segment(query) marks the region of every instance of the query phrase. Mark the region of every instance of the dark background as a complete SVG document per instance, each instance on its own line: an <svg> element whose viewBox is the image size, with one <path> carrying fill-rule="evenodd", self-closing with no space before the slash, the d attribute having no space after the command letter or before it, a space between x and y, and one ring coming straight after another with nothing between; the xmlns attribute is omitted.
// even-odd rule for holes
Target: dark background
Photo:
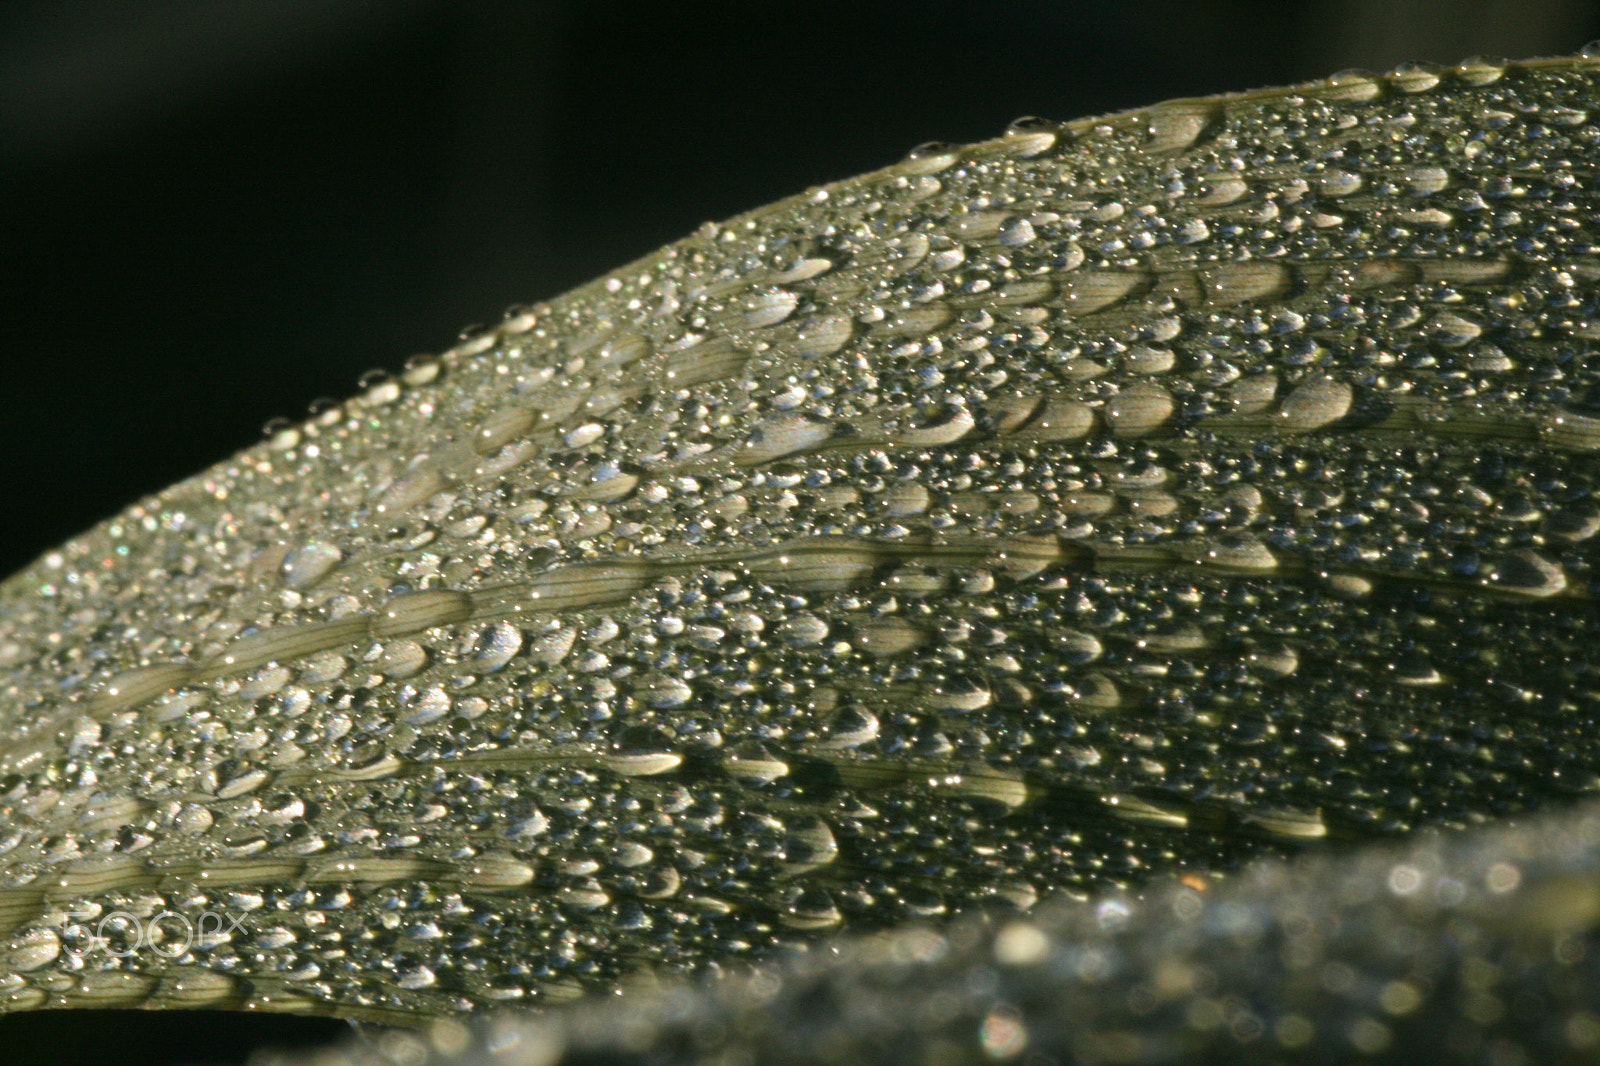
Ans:
<svg viewBox="0 0 1600 1066"><path fill-rule="evenodd" d="M782 2L755 5L411 0L7 0L0 20L0 574L134 500L253 442L268 418L300 415L313 397L349 395L363 370L398 367L409 353L447 348L461 326L495 320L507 305L551 296L715 220L816 184L888 164L917 142L983 140L1023 113L1062 118L1403 62L1570 52L1600 33L1600 12L1591 0L1364 0L1298 5L1285 0ZM255 1046L325 1041L338 1023L213 1015L78 1013L0 1018L0 1061L49 1066L242 1062Z"/></svg>

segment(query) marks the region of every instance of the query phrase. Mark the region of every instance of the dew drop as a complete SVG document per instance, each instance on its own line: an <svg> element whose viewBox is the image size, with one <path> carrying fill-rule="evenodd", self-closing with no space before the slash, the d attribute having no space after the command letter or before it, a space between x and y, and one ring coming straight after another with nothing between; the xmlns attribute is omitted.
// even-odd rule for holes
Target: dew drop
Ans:
<svg viewBox="0 0 1600 1066"><path fill-rule="evenodd" d="M290 552L281 566L282 580L286 587L299 591L313 586L329 574L344 558L342 551L335 545L320 541L311 541Z"/></svg>
<svg viewBox="0 0 1600 1066"><path fill-rule="evenodd" d="M1062 128L1061 123L1051 119L1030 115L1015 118L1007 126L1004 133L1008 136L1033 134L1043 132L1054 132Z"/></svg>
<svg viewBox="0 0 1600 1066"><path fill-rule="evenodd" d="M798 258L787 268L773 275L768 279L775 284L785 284L812 279L825 273L832 269L834 265L833 261L822 257Z"/></svg>
<svg viewBox="0 0 1600 1066"><path fill-rule="evenodd" d="M841 312L818 315L804 319L796 333L794 348L797 357L809 359L831 355L843 348L852 338L855 326L850 316Z"/></svg>
<svg viewBox="0 0 1600 1066"><path fill-rule="evenodd" d="M1032 242L1036 239L1036 234L1033 226L1027 218L1016 220L1003 228L999 235L999 240L1002 245L1008 247L1020 247Z"/></svg>
<svg viewBox="0 0 1600 1066"><path fill-rule="evenodd" d="M1153 384L1136 384L1123 389L1105 404L1105 417L1110 427L1117 436L1133 438L1149 435L1167 423L1174 413L1175 405L1172 395L1165 389Z"/></svg>
<svg viewBox="0 0 1600 1066"><path fill-rule="evenodd" d="M1176 366L1176 356L1173 350L1140 345L1130 348L1125 358L1125 365L1130 373L1158 375L1171 371Z"/></svg>
<svg viewBox="0 0 1600 1066"><path fill-rule="evenodd" d="M847 706L836 713L828 725L824 746L830 748L854 748L870 742L879 735L880 727L879 719L871 713L852 706Z"/></svg>
<svg viewBox="0 0 1600 1066"><path fill-rule="evenodd" d="M28 973L41 969L53 962L60 956L62 949L61 937L54 931L49 929L33 929L24 934L12 936L5 949L0 952L0 965L9 973Z"/></svg>
<svg viewBox="0 0 1600 1066"><path fill-rule="evenodd" d="M1437 86L1442 79L1442 68L1435 64L1424 62L1408 62L1398 66L1391 71L1388 76L1391 85L1399 91L1407 93L1417 93L1429 90Z"/></svg>
<svg viewBox="0 0 1600 1066"><path fill-rule="evenodd" d="M1457 63L1452 72L1464 83L1470 86L1478 87L1494 83L1502 78L1510 64L1508 60L1499 57L1483 56L1474 56Z"/></svg>
<svg viewBox="0 0 1600 1066"><path fill-rule="evenodd" d="M298 445L301 440L301 432L290 419L275 416L263 425L262 432L270 448L276 451L287 451Z"/></svg>
<svg viewBox="0 0 1600 1066"><path fill-rule="evenodd" d="M1279 561L1266 544L1250 534L1229 534L1217 539L1206 554L1207 564L1232 572L1255 573L1268 573L1278 570Z"/></svg>
<svg viewBox="0 0 1600 1066"><path fill-rule="evenodd" d="M400 640L385 643L383 653L376 666L389 679L404 679L414 676L427 667L429 660L426 650L416 641L406 640Z"/></svg>
<svg viewBox="0 0 1600 1066"><path fill-rule="evenodd" d="M400 720L403 724L413 726L423 725L443 718L451 713L452 701L441 685L434 685L422 691L401 716Z"/></svg>
<svg viewBox="0 0 1600 1066"><path fill-rule="evenodd" d="M422 354L409 357L403 365L402 378L406 385L417 386L428 384L436 380L442 371L442 364L437 356L430 354Z"/></svg>
<svg viewBox="0 0 1600 1066"><path fill-rule="evenodd" d="M693 697L693 690L690 685L675 677L660 677L652 680L645 686L641 694L648 706L659 709L673 709L681 707L690 702Z"/></svg>
<svg viewBox="0 0 1600 1066"><path fill-rule="evenodd" d="M901 654L921 646L927 639L926 632L904 619L893 616L887 616L859 624L855 628L853 643L863 651L876 657L887 657Z"/></svg>
<svg viewBox="0 0 1600 1066"><path fill-rule="evenodd" d="M1558 594L1567 588L1568 580L1564 568L1558 563L1530 550L1510 552L1500 558L1499 564L1487 575L1487 583L1495 587L1533 598L1543 598Z"/></svg>
<svg viewBox="0 0 1600 1066"><path fill-rule="evenodd" d="M799 304L799 298L793 293L779 291L765 295L757 300L754 307L744 315L743 325L747 328L756 329L768 327L782 322L790 317Z"/></svg>
<svg viewBox="0 0 1600 1066"><path fill-rule="evenodd" d="M1581 542L1590 538L1600 531L1600 509L1588 504L1575 504L1553 512L1546 519L1546 528L1550 535L1571 543Z"/></svg>
<svg viewBox="0 0 1600 1066"><path fill-rule="evenodd" d="M505 667L521 649L523 644L523 634L517 627L502 621L485 628L478 636L471 658L471 668L474 673L485 674L493 673Z"/></svg>
<svg viewBox="0 0 1600 1066"><path fill-rule="evenodd" d="M1431 338L1438 344L1446 348L1458 348L1468 344L1477 339L1483 332L1482 326L1466 317L1450 312L1445 312L1434 317L1430 324Z"/></svg>
<svg viewBox="0 0 1600 1066"><path fill-rule="evenodd" d="M549 666L557 665L565 659L571 651L577 639L577 631L570 627L562 627L551 632L540 635L529 642L529 656L532 661Z"/></svg>
<svg viewBox="0 0 1600 1066"><path fill-rule="evenodd" d="M581 448L600 440L605 434L605 427L598 423L588 423L572 430L564 435L563 442L566 447L574 449Z"/></svg>
<svg viewBox="0 0 1600 1066"><path fill-rule="evenodd" d="M487 455L527 433L537 421L537 412L529 408L513 407L495 412L482 422L473 436L473 448L478 454Z"/></svg>
<svg viewBox="0 0 1600 1066"><path fill-rule="evenodd" d="M274 775L268 771L259 769L250 771L220 783L215 794L218 800L230 800L249 793L270 782Z"/></svg>
<svg viewBox="0 0 1600 1066"><path fill-rule="evenodd" d="M753 428L739 458L742 463L756 465L817 448L833 436L834 426L830 423L805 413L793 413L767 418Z"/></svg>
<svg viewBox="0 0 1600 1066"><path fill-rule="evenodd" d="M1284 399L1277 412L1279 431L1291 433L1305 433L1321 429L1342 419L1350 412L1354 401L1353 389L1346 383L1332 378L1317 378L1300 383Z"/></svg>
<svg viewBox="0 0 1600 1066"><path fill-rule="evenodd" d="M1360 174L1344 171L1328 171L1320 177L1319 188L1322 195L1335 198L1351 195L1361 190L1365 184L1365 180Z"/></svg>
<svg viewBox="0 0 1600 1066"><path fill-rule="evenodd" d="M410 970L401 970L396 972L396 983L398 987L410 991L417 991L433 987L437 982L437 977L433 970L426 966L420 966Z"/></svg>
<svg viewBox="0 0 1600 1066"><path fill-rule="evenodd" d="M383 492L374 509L377 514L392 518L416 506L435 494L445 485L441 471L431 466L423 466L395 480Z"/></svg>
<svg viewBox="0 0 1600 1066"><path fill-rule="evenodd" d="M774 628L774 637L793 646L801 647L816 646L828 637L830 630L826 622L812 614L802 614L787 619Z"/></svg>

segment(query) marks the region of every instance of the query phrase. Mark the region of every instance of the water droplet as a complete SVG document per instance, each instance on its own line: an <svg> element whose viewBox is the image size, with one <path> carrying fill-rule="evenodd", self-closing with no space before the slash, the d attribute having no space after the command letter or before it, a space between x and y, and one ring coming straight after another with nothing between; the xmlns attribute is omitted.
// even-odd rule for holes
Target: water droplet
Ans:
<svg viewBox="0 0 1600 1066"><path fill-rule="evenodd" d="M778 324L790 317L799 304L799 298L793 293L780 291L767 294L758 298L751 309L744 316L743 324L745 328L758 329Z"/></svg>
<svg viewBox="0 0 1600 1066"><path fill-rule="evenodd" d="M802 614L787 619L774 628L774 636L791 645L799 647L814 646L821 643L829 634L829 626L823 620L812 614Z"/></svg>
<svg viewBox="0 0 1600 1066"><path fill-rule="evenodd" d="M630 777L653 776L670 772L678 768L683 762L682 756L672 752L644 752L636 754L623 754L607 756L601 760L606 767L618 774Z"/></svg>
<svg viewBox="0 0 1600 1066"><path fill-rule="evenodd" d="M1283 401L1276 413L1280 432L1305 433L1321 429L1342 419L1350 412L1354 402L1354 392L1347 383L1331 378L1314 378L1297 385Z"/></svg>
<svg viewBox="0 0 1600 1066"><path fill-rule="evenodd" d="M834 425L807 413L789 413L764 419L752 429L739 458L742 464L759 465L780 458L812 450L820 446L833 436Z"/></svg>
<svg viewBox="0 0 1600 1066"><path fill-rule="evenodd" d="M1108 425L1117 436L1133 438L1149 435L1166 424L1175 411L1175 400L1165 388L1152 384L1136 384L1123 389L1105 404L1105 415Z"/></svg>
<svg viewBox="0 0 1600 1066"><path fill-rule="evenodd" d="M795 282L809 280L825 273L832 269L835 263L831 260L821 257L810 257L795 260L789 267L772 275L768 280L775 284L789 284Z"/></svg>
<svg viewBox="0 0 1600 1066"><path fill-rule="evenodd" d="M921 646L928 637L925 631L902 618L895 616L888 616L857 624L854 628L852 644L868 654L877 657L887 657L901 654Z"/></svg>
<svg viewBox="0 0 1600 1066"><path fill-rule="evenodd" d="M1276 571L1281 563L1267 546L1253 535L1245 534L1228 534L1216 540L1206 554L1206 564L1231 572L1254 573L1268 573Z"/></svg>
<svg viewBox="0 0 1600 1066"><path fill-rule="evenodd" d="M612 864L625 869L629 869L647 865L655 860L655 854L651 848L634 841L624 841L618 843L611 849L610 858Z"/></svg>
<svg viewBox="0 0 1600 1066"><path fill-rule="evenodd" d="M391 680L400 680L415 676L427 667L429 660L427 652L418 642L409 640L399 640L385 643L383 653L375 667Z"/></svg>
<svg viewBox="0 0 1600 1066"><path fill-rule="evenodd" d="M693 690L690 685L675 677L658 677L651 680L643 689L641 694L647 705L659 709L672 709L684 706L693 698Z"/></svg>
<svg viewBox="0 0 1600 1066"><path fill-rule="evenodd" d="M298 591L310 588L329 574L344 558L342 550L329 542L310 541L291 551L282 564L280 573L285 586Z"/></svg>
<svg viewBox="0 0 1600 1066"><path fill-rule="evenodd" d="M283 451L291 449L300 443L301 433L292 421L281 416L269 419L262 427L262 432L272 450Z"/></svg>
<svg viewBox="0 0 1600 1066"><path fill-rule="evenodd" d="M0 952L0 964L8 973L29 973L43 968L56 960L62 953L62 942L59 934L50 929L33 929L23 934L12 936L4 950Z"/></svg>
<svg viewBox="0 0 1600 1066"><path fill-rule="evenodd" d="M789 764L780 759L773 757L760 745L744 744L735 751L728 753L722 761L722 768L733 777L753 784L766 785L790 774Z"/></svg>
<svg viewBox="0 0 1600 1066"><path fill-rule="evenodd" d="M847 706L837 712L829 723L824 744L828 748L854 748L870 742L879 735L880 723L877 717L869 712L853 706Z"/></svg>
<svg viewBox="0 0 1600 1066"><path fill-rule="evenodd" d="M577 631L570 627L562 627L541 635L529 641L529 657L532 661L549 666L557 665L564 660L571 651L577 639Z"/></svg>
<svg viewBox="0 0 1600 1066"><path fill-rule="evenodd" d="M1417 93L1429 90L1437 86L1442 79L1443 68L1433 63L1415 61L1400 64L1389 73L1388 78L1391 85L1399 91L1407 93Z"/></svg>
<svg viewBox="0 0 1600 1066"><path fill-rule="evenodd" d="M1383 94L1383 86L1378 75L1371 71L1358 68L1351 68L1339 72L1326 79L1326 87L1323 91L1325 99L1354 102L1369 102L1377 99Z"/></svg>
<svg viewBox="0 0 1600 1066"><path fill-rule="evenodd" d="M1146 150L1155 155L1176 153L1192 147L1214 120L1219 110L1213 101L1192 100L1168 101L1149 108L1144 112L1148 127Z"/></svg>
<svg viewBox="0 0 1600 1066"><path fill-rule="evenodd" d="M850 341L854 333L854 323L849 315L840 313L827 313L804 318L795 336L795 354L803 359L821 358L836 353Z"/></svg>
<svg viewBox="0 0 1600 1066"><path fill-rule="evenodd" d="M1483 326L1461 315L1451 312L1445 312L1434 317L1430 324L1430 336L1436 343L1445 348L1457 348L1468 344L1477 339L1483 333Z"/></svg>
<svg viewBox="0 0 1600 1066"><path fill-rule="evenodd" d="M1457 78L1469 86L1479 87L1491 84L1498 81L1504 76L1510 62L1502 57L1474 56L1460 62L1452 69Z"/></svg>
<svg viewBox="0 0 1600 1066"><path fill-rule="evenodd" d="M780 922L788 928L811 931L831 928L843 922L843 916L828 891L815 887L793 886L786 891L787 907L779 916Z"/></svg>
<svg viewBox="0 0 1600 1066"><path fill-rule="evenodd" d="M1365 178L1360 174L1343 171L1328 171L1321 175L1318 186L1322 195L1334 198L1344 197L1360 191L1365 186Z"/></svg>
<svg viewBox="0 0 1600 1066"><path fill-rule="evenodd" d="M1497 588L1536 598L1545 598L1564 591L1569 583L1563 567L1557 562L1530 550L1520 550L1503 555L1498 564L1487 576L1487 583Z"/></svg>
<svg viewBox="0 0 1600 1066"><path fill-rule="evenodd" d="M437 977L433 970L426 966L419 966L413 969L396 971L396 983L400 988L410 991L416 991L431 988L437 983Z"/></svg>
<svg viewBox="0 0 1600 1066"><path fill-rule="evenodd" d="M521 841L533 839L543 834L549 827L550 821L538 808L535 808L523 815L505 831L505 835L514 840Z"/></svg>
<svg viewBox="0 0 1600 1066"><path fill-rule="evenodd" d="M1035 240L1036 234L1032 223L1026 218L1016 220L1002 228L999 235L999 240L1002 245L1008 247L1021 247Z"/></svg>
<svg viewBox="0 0 1600 1066"><path fill-rule="evenodd" d="M1130 373L1155 375L1170 372L1176 365L1177 360L1174 352L1169 349L1140 345L1129 349L1125 359L1125 366Z"/></svg>
<svg viewBox="0 0 1600 1066"><path fill-rule="evenodd" d="M942 683L924 699L930 709L953 714L967 714L990 705L994 695L987 686L970 678L952 678Z"/></svg>
<svg viewBox="0 0 1600 1066"><path fill-rule="evenodd" d="M1546 528L1550 535L1571 543L1581 542L1590 538L1600 531L1600 509L1591 504L1578 503L1550 513L1546 520Z"/></svg>
<svg viewBox="0 0 1600 1066"><path fill-rule="evenodd" d="M217 799L222 800L233 799L251 792L263 786L273 779L274 775L270 771L255 769L220 782L215 793Z"/></svg>
<svg viewBox="0 0 1600 1066"><path fill-rule="evenodd" d="M474 673L489 674L504 668L521 649L523 644L523 634L519 629L507 622L498 622L480 631L472 653L471 668Z"/></svg>
<svg viewBox="0 0 1600 1066"><path fill-rule="evenodd" d="M409 357L403 365L402 379L406 385L419 386L431 383L437 379L442 370L442 364L438 356L425 353Z"/></svg>
<svg viewBox="0 0 1600 1066"><path fill-rule="evenodd" d="M896 169L907 177L934 174L946 169L954 164L958 156L959 147L943 142L925 142L910 150Z"/></svg>

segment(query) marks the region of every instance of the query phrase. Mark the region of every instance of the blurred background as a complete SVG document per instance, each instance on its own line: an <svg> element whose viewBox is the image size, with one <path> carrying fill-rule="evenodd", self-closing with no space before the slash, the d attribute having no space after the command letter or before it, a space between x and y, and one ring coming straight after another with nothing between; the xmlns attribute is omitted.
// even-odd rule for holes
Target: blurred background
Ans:
<svg viewBox="0 0 1600 1066"><path fill-rule="evenodd" d="M360 373L450 345L462 326L496 320L507 305L553 296L696 228L812 185L891 163L917 142L983 140L1021 114L1064 118L1417 60L1569 53L1600 34L1596 0L1139 0L1026 0L729 4L482 0L10 0L0 8L0 441L0 567L8 573L56 542L254 441L269 418L300 416L314 397L349 395ZM253 1048L323 1042L342 1026L325 1021L134 1013L0 1017L0 1060L48 1065L244 1063Z"/></svg>

